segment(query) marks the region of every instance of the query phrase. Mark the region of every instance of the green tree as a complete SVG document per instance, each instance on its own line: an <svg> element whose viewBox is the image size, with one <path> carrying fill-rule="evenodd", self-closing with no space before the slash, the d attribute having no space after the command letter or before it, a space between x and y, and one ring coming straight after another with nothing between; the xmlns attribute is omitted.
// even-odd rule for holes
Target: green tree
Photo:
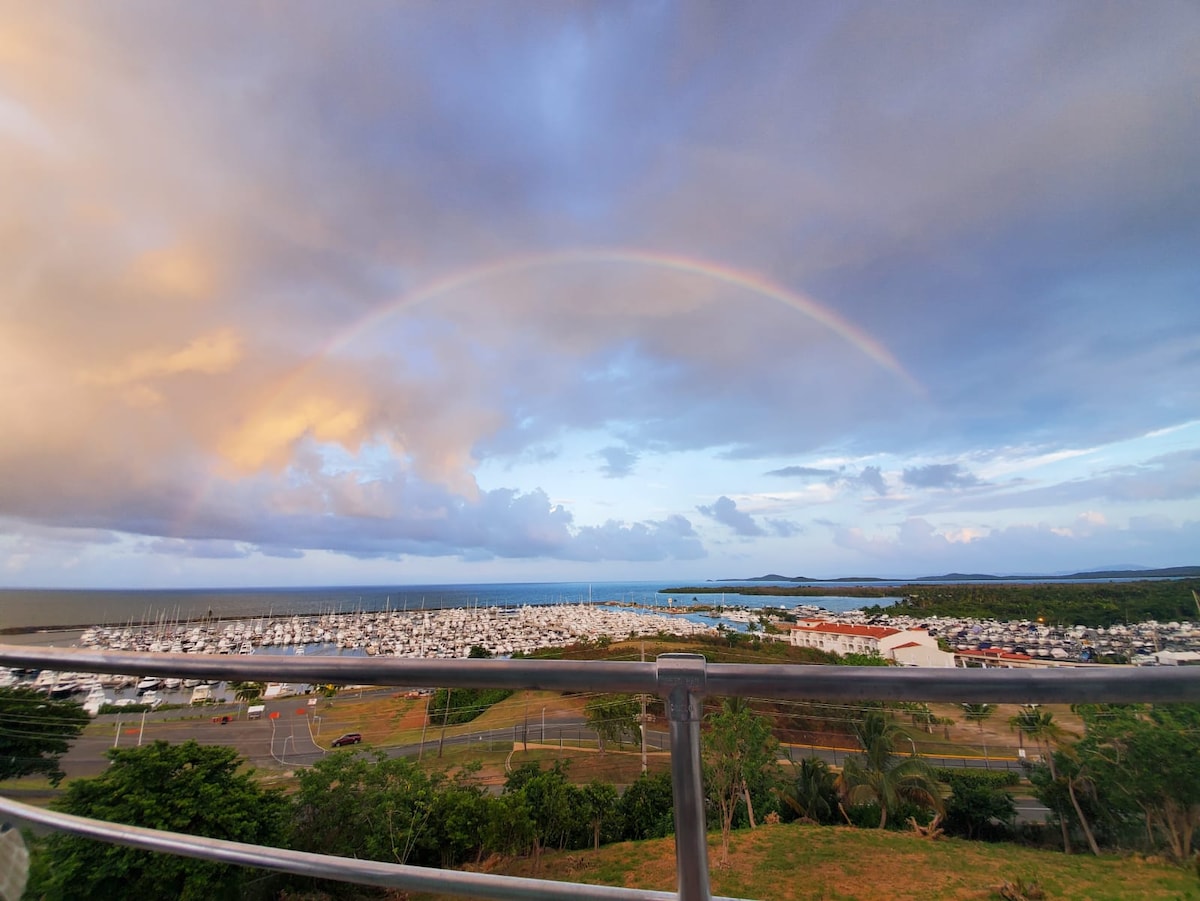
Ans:
<svg viewBox="0 0 1200 901"><path fill-rule="evenodd" d="M83 730L89 721L88 715L77 702L66 700L53 700L28 688L0 688L0 781L40 772L47 774L52 784L57 785L65 775L59 765L60 758L69 750L70 744Z"/></svg>
<svg viewBox="0 0 1200 901"><path fill-rule="evenodd" d="M427 775L410 757L391 758L379 752L372 758L366 755L330 754L300 774L294 805L291 845L301 850L404 864L435 862L436 846L430 821L442 777Z"/></svg>
<svg viewBox="0 0 1200 901"><path fill-rule="evenodd" d="M1068 742L1070 733L1053 720L1053 714L1029 704L1010 720L1010 727L1015 729L1023 736L1033 740L1042 754L1042 760L1048 769L1051 783L1065 789L1067 797L1092 852L1098 856L1100 851L1089 822L1077 795L1081 787L1090 787L1085 774L1076 764ZM1060 825L1065 853L1071 853L1070 830L1061 800L1061 794L1044 786L1045 796L1041 799L1055 811ZM1069 765L1060 775L1060 761Z"/></svg>
<svg viewBox="0 0 1200 901"><path fill-rule="evenodd" d="M823 824L832 823L836 817L837 794L836 777L825 760L811 755L793 766L793 775L780 792L784 804L801 819Z"/></svg>
<svg viewBox="0 0 1200 901"><path fill-rule="evenodd" d="M501 855L523 855L533 848L535 827L528 799L523 792L517 791L489 799L485 809L486 815L482 839L484 847Z"/></svg>
<svg viewBox="0 0 1200 901"><path fill-rule="evenodd" d="M288 805L282 794L261 788L234 748L202 745L190 740L176 746L161 740L141 748L109 750L110 767L98 777L75 780L52 806L67 813L131 825L263 845L278 845L282 837ZM48 866L36 868L45 878L32 889L31 896L49 899L81 899L176 898L185 899L240 898L246 882L257 874L244 868L118 846L66 833L49 836L39 854L46 854Z"/></svg>
<svg viewBox="0 0 1200 901"><path fill-rule="evenodd" d="M1077 708L1086 725L1086 736L1074 749L1089 775L1097 795L1111 805L1138 812L1152 846L1164 845L1173 858L1183 862L1189 857L1200 822L1200 704L1175 704L1171 705L1089 706Z"/></svg>
<svg viewBox="0 0 1200 901"><path fill-rule="evenodd" d="M591 827L594 849L598 850L600 846L603 826L608 822L615 820L618 809L618 794L614 784L594 779L582 787L583 808Z"/></svg>
<svg viewBox="0 0 1200 901"><path fill-rule="evenodd" d="M640 748L640 730L639 726L640 704L635 695L601 695L587 701L584 710L588 725L597 733L600 753L604 755L607 742L623 743L625 741L635 742Z"/></svg>
<svg viewBox="0 0 1200 901"><path fill-rule="evenodd" d="M977 773L966 772L947 772L943 777L951 792L945 802L946 814L945 827L947 832L973 840L988 832L995 822L1001 823L1006 831L1011 830L1016 816L1015 800L1007 790L987 778L980 778Z"/></svg>
<svg viewBox="0 0 1200 901"><path fill-rule="evenodd" d="M465 861L472 852L482 853L487 817L487 799L484 788L475 780L480 764L475 763L467 765L450 779L435 788L429 821L431 843L439 850L441 867L448 868Z"/></svg>
<svg viewBox="0 0 1200 901"><path fill-rule="evenodd" d="M574 820L574 811L570 802L571 794L565 771L557 763L552 769L540 772L525 783L520 790L526 799L533 824L533 871L535 876L540 869L541 858L544 849L558 843L564 844Z"/></svg>
<svg viewBox="0 0 1200 901"><path fill-rule="evenodd" d="M843 798L852 805L875 803L881 808L878 828L886 828L889 815L897 811L902 803L912 803L944 813L940 791L929 767L921 758L912 755L897 762L895 755L895 740L904 733L879 711L869 711L855 728L856 736L863 751L862 755L849 758L839 779L839 789Z"/></svg>
<svg viewBox="0 0 1200 901"><path fill-rule="evenodd" d="M995 714L996 709L995 705L987 703L963 703L962 706L964 718L977 724L979 729L985 760L987 762L988 754L987 742L983 732L983 726L985 721Z"/></svg>
<svg viewBox="0 0 1200 901"><path fill-rule="evenodd" d="M669 836L674 833L674 813L672 781L669 773L654 774L643 773L629 785L621 796L619 807L619 816L622 826L624 839L635 841Z"/></svg>
<svg viewBox="0 0 1200 901"><path fill-rule="evenodd" d="M263 695L267 686L265 682L239 681L231 681L228 685L234 692L235 699L249 703L258 699Z"/></svg>
<svg viewBox="0 0 1200 901"><path fill-rule="evenodd" d="M722 834L723 861L728 859L728 841L734 818L740 804L744 803L751 828L756 827L751 789L761 789L766 783L773 787L779 782L777 758L778 742L771 733L770 720L754 713L742 702L734 701L724 705L721 711L708 717L708 727L702 736L706 791L719 812Z"/></svg>

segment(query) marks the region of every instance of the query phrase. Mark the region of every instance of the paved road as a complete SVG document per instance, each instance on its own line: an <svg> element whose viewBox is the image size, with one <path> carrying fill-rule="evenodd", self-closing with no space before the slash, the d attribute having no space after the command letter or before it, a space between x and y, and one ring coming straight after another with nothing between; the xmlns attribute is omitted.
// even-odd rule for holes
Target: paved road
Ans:
<svg viewBox="0 0 1200 901"><path fill-rule="evenodd" d="M253 720L246 719L244 708L230 706L210 708L203 717L179 718L189 711L170 711L162 713L111 715L99 718L100 728L92 727L90 734L77 740L63 760L63 770L71 777L96 775L108 765L105 753L111 747L129 747L159 739L177 742L193 739L201 743L233 746L260 771L283 771L311 765L328 753L331 740L343 731L335 720L336 710L318 705L319 714L312 714L305 698L290 698L266 703L263 717ZM544 720L539 716L511 726L446 737L445 746L477 745L492 748L510 748L523 740L533 744L563 744L597 740L584 721L569 712L551 712ZM807 745L785 745L782 752L796 762L814 754L835 766L841 766L854 752L846 749ZM978 767L985 764L992 769L1020 769L1016 758L992 758L985 762L977 758L924 756L929 765L940 767ZM436 753L440 730L430 726L425 742L381 749L390 756L413 756ZM1032 798L1017 798L1018 822L1042 822L1049 811ZM647 745L652 751L669 749L667 732L652 728L647 730ZM381 697L395 694L395 688L376 692ZM219 721L224 715L231 718L227 724Z"/></svg>

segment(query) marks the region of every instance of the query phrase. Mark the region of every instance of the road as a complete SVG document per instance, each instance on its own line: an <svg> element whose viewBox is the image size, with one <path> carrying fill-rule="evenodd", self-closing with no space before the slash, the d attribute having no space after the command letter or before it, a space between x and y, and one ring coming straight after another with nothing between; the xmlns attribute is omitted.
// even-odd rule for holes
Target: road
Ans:
<svg viewBox="0 0 1200 901"><path fill-rule="evenodd" d="M61 764L69 777L95 776L109 765L104 752L115 746L125 748L160 739L178 743L192 738L201 744L230 745L261 772L283 771L310 766L329 753L328 745L341 730L332 728L301 697L266 702L263 717L248 721L243 708L232 706L210 708L203 717L178 718L189 711L104 716L82 737L76 740ZM547 745L597 741L583 720L571 712L553 712L544 719L540 716L511 726L445 737L446 747L473 745L493 749L511 748L522 742ZM804 744L783 746L781 755L796 762L813 754L838 768L855 752L847 749ZM390 756L413 756L437 753L440 730L431 726L424 742L380 749ZM1017 798L1018 822L1042 822L1049 811L1033 798ZM983 761L978 758L923 755L931 767L978 768ZM650 750L669 750L668 733L652 728L647 730L647 745ZM1003 757L986 760L988 769L1020 769L1016 759ZM394 695L395 689L378 692L381 697ZM219 722L223 716L231 717L228 723Z"/></svg>

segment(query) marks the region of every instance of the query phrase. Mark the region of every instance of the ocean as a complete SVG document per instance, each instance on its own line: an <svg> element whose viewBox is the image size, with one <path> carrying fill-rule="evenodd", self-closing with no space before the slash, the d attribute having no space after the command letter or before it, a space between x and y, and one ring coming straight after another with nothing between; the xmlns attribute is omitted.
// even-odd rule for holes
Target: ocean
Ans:
<svg viewBox="0 0 1200 901"><path fill-rule="evenodd" d="M635 604L648 612L668 606L668 595L659 592L680 583L644 582L571 582L300 588L130 590L0 589L0 629L64 629L99 624L172 622L214 617L225 619L341 612L484 606L513 606L587 602ZM748 607L818 605L836 613L896 600L837 596L786 598L740 595L734 582L724 595L705 594L694 596L672 595L675 605L722 604Z"/></svg>

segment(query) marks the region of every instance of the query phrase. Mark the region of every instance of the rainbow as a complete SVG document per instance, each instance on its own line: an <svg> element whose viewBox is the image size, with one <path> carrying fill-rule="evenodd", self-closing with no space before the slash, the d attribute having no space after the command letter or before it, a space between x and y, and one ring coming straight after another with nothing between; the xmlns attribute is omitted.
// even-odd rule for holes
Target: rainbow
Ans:
<svg viewBox="0 0 1200 901"><path fill-rule="evenodd" d="M351 344L358 337L403 311L438 298L503 276L545 269L585 265L614 265L637 266L690 274L743 290L788 306L842 338L880 366L896 375L915 394L925 397L925 389L877 339L806 295L793 291L754 273L709 261L677 255L618 248L580 249L512 257L454 272L380 306L338 334L284 382L285 388L300 380L322 360Z"/></svg>
<svg viewBox="0 0 1200 901"><path fill-rule="evenodd" d="M619 248L571 249L570 250L511 257L454 272L380 306L339 332L319 351L282 378L270 396L267 408L283 399L327 358L350 345L360 336L403 311L464 289L509 275L562 267L616 265L686 273L772 300L793 309L837 335L885 370L897 376L900 382L919 397L927 397L925 389L880 342L862 329L805 295L788 289L757 274L710 261L678 255ZM215 482L215 475L195 493L177 523L180 529L190 521Z"/></svg>

